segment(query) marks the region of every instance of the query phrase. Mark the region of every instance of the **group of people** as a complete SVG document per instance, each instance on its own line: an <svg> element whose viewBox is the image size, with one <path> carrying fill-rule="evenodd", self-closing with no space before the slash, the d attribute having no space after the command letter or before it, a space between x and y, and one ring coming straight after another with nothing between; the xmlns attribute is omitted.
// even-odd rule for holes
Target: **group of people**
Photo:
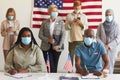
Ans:
<svg viewBox="0 0 120 80"><path fill-rule="evenodd" d="M14 9L10 7L7 11L6 16L6 20L3 21L1 25L1 34L4 38L3 44L3 48L5 63L5 71L11 74L21 73L32 72L39 72L39 71L43 72L47 72L48 70L46 66L47 58L47 54L49 54L50 64L50 72L55 73L57 72L58 63L61 53L64 49L64 42L66 34L66 29L69 33L68 35L69 49L70 55L72 62L72 66L74 61L75 60L76 73L80 73L82 75L86 75L90 73L94 73L92 74L99 76L103 74L101 73L108 73L112 74L113 72L115 61L115 57L117 53L117 46L119 45L120 41L120 31L119 26L116 22L114 18L114 15L113 10L109 9L106 10L105 15L105 21L98 26L96 37L94 32L92 29L88 29L88 21L86 15L82 13L81 8L81 3L79 0L75 0L73 4L74 11L73 12L68 14L66 18L66 22L64 23L62 19L58 17L58 8L57 6L52 4L48 8L48 12L50 16L51 17L47 19L42 22L41 27L39 31L38 37L40 38L41 42L41 46L38 45L31 30L27 27L23 27L20 31L20 24L18 20L16 20L16 14ZM75 55L75 59L74 58Z"/></svg>

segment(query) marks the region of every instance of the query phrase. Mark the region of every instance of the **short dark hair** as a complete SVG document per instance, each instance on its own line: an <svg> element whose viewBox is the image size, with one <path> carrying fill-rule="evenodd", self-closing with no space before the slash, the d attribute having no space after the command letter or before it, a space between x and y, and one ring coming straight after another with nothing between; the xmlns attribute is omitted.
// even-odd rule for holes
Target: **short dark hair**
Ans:
<svg viewBox="0 0 120 80"><path fill-rule="evenodd" d="M80 6L81 4L82 3L78 0L75 0L73 6L75 7L76 6Z"/></svg>

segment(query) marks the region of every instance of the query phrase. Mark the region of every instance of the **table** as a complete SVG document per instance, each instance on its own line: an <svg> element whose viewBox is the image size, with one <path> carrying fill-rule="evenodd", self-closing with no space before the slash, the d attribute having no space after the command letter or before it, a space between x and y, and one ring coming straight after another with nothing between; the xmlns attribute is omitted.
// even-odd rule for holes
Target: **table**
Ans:
<svg viewBox="0 0 120 80"><path fill-rule="evenodd" d="M48 80L59 80L59 77L62 76L66 76L75 77L79 77L79 80L120 80L120 74L109 74L108 77L104 78L96 79L81 79L81 76L79 74L73 73L25 73L27 74L31 74L32 76L19 79L14 78L9 76L6 76L4 72L0 72L0 80L41 80L37 78L43 77L47 77L51 79ZM44 80L44 79L43 78L43 80Z"/></svg>

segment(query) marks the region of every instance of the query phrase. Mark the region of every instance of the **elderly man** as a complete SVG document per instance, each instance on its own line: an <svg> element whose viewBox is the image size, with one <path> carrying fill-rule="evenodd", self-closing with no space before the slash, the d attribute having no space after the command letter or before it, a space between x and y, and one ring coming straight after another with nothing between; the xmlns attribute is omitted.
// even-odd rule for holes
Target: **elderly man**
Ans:
<svg viewBox="0 0 120 80"><path fill-rule="evenodd" d="M85 30L84 37L84 43L81 44L76 47L75 52L75 58L76 72L81 74L82 75L86 75L90 73L94 73L92 74L99 76L108 69L109 61L108 63L108 58L106 53L106 49L105 49L104 45L96 41L94 41L94 31L90 29L86 29L88 30ZM104 66L103 64L104 61Z"/></svg>

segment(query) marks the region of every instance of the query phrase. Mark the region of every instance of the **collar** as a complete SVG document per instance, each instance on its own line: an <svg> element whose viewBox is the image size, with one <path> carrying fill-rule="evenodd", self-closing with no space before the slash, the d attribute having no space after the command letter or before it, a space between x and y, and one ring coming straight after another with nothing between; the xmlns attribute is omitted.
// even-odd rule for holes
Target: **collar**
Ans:
<svg viewBox="0 0 120 80"><path fill-rule="evenodd" d="M31 48L32 51L34 47L34 45L33 41L32 44L30 48ZM22 49L23 49L23 48L20 43L19 45L18 43L18 47Z"/></svg>
<svg viewBox="0 0 120 80"><path fill-rule="evenodd" d="M90 48L94 49L95 47L95 42L93 42ZM84 43L83 42L83 46L86 48L89 48L87 47L86 47Z"/></svg>

